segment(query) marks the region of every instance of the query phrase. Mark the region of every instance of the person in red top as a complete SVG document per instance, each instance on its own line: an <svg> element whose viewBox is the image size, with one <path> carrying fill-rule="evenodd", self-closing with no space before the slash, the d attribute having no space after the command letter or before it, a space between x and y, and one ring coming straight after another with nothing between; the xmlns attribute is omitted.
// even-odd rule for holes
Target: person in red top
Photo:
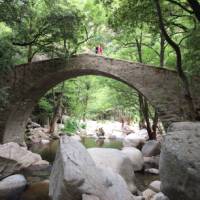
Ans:
<svg viewBox="0 0 200 200"><path fill-rule="evenodd" d="M103 53L103 49L100 44L98 47L98 54L102 55Z"/></svg>
<svg viewBox="0 0 200 200"><path fill-rule="evenodd" d="M103 54L103 47L102 49L101 45L97 46L95 49L95 53L101 55Z"/></svg>

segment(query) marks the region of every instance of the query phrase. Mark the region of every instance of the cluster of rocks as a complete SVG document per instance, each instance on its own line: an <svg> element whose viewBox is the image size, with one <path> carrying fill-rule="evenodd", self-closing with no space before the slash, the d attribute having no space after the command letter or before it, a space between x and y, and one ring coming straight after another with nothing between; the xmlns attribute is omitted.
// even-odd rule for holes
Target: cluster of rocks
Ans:
<svg viewBox="0 0 200 200"><path fill-rule="evenodd" d="M25 178L27 173L31 174L31 172L35 173L37 171L43 170L48 168L50 164L46 161L42 159L40 155L33 153L15 143L11 142L12 143L8 143L1 145L0 146L0 199L11 200L17 200L21 194L25 189L27 185L27 179Z"/></svg>
<svg viewBox="0 0 200 200"><path fill-rule="evenodd" d="M130 192L136 195L141 195L147 200L151 200L156 199L156 195L160 192L160 181L156 181L153 185L159 183L159 187L154 190L151 188L146 190L142 192L138 190L136 183L136 178L134 172L139 172L144 171L147 173L159 174L159 159L161 144L157 141L149 141L144 144L141 151L134 147L125 147L121 150L106 148L91 148L87 150L94 161L97 167L104 169L110 169L116 173L121 175L125 181L127 185ZM165 198L163 194L163 200Z"/></svg>
<svg viewBox="0 0 200 200"><path fill-rule="evenodd" d="M25 138L28 143L39 143L46 144L50 142L51 140L55 139L59 139L59 134L55 133L57 134L51 134L50 135L49 130L48 128L44 128L42 127L38 124L34 122L29 119L29 120L26 127L26 135L25 133L26 138Z"/></svg>
<svg viewBox="0 0 200 200"><path fill-rule="evenodd" d="M87 150L82 145L77 137L72 137L62 136L60 139L60 144L58 148L55 161L51 172L50 179L33 185L27 188L27 178L24 173L26 171L37 171L49 166L48 162L42 160L40 156L29 151L15 143L11 143L0 145L0 199L13 200L18 200L19 196L23 200L39 200L41 195L44 199L61 200L114 200L175 200L179 199L184 200L200 200L199 192L200 188L200 159L199 155L200 151L200 123L183 122L173 124L169 128L168 133L164 136L161 154L160 153L160 142L156 141L148 141L141 145L135 141L134 142L129 139L131 145L125 147L121 150L105 148L91 148ZM141 171L158 174L160 169L160 177L161 181L157 180L150 183L147 189L143 191L139 191L136 184L135 172ZM26 192L22 193L26 187ZM34 194L34 197L29 197Z"/></svg>
<svg viewBox="0 0 200 200"><path fill-rule="evenodd" d="M60 145L57 152L50 178L50 197L54 200L77 200L81 199L88 200L92 199L103 200L113 200L111 199L120 200L143 200L141 199L150 200L168 200L160 191L160 182L158 181L151 183L148 190L142 191L144 192L139 191L135 183L135 176L134 171L140 171L144 169L145 164L142 152L134 147L126 147L121 150L106 148L91 148L87 150L82 146L82 144L70 137L63 136L60 140ZM144 154L149 153L146 155L154 155L158 153L158 144L154 142L153 144L148 144L144 145L143 150ZM149 148L151 152L148 151Z"/></svg>

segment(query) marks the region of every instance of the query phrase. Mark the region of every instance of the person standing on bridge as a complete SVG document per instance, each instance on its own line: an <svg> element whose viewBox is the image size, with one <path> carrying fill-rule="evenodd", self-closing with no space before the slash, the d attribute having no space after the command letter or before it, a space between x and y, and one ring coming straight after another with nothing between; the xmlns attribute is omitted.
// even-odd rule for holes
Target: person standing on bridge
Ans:
<svg viewBox="0 0 200 200"><path fill-rule="evenodd" d="M96 46L95 49L95 53L98 54L98 48L100 47Z"/></svg>
<svg viewBox="0 0 200 200"><path fill-rule="evenodd" d="M99 45L98 52L98 54L102 55L103 53L103 49L101 45Z"/></svg>
<svg viewBox="0 0 200 200"><path fill-rule="evenodd" d="M95 49L95 53L101 55L103 54L103 49L101 45L97 46Z"/></svg>

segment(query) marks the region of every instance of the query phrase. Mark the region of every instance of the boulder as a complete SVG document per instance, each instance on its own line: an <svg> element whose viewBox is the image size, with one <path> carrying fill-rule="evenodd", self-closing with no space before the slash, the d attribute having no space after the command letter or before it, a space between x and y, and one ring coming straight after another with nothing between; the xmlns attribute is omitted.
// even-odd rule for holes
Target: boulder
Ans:
<svg viewBox="0 0 200 200"><path fill-rule="evenodd" d="M144 137L140 135L135 133L132 133L128 135L124 138L123 143L124 147L132 147L141 148L144 144L146 141L145 137Z"/></svg>
<svg viewBox="0 0 200 200"><path fill-rule="evenodd" d="M82 199L82 195L90 195L101 200L137 200L129 191L125 182L120 175L116 174L110 169L103 169L97 168L94 162L83 145L79 142L71 138L63 135L60 139L60 144L57 151L56 158L54 162L51 174L50 179L49 193L52 200L78 200Z"/></svg>
<svg viewBox="0 0 200 200"><path fill-rule="evenodd" d="M20 171L20 170L25 169L32 166L36 167L38 165L46 165L50 164L46 161L43 161L40 155L33 153L32 152L25 149L26 148L21 147L16 143L10 142L12 143L8 143L1 145L0 146L0 179Z"/></svg>
<svg viewBox="0 0 200 200"><path fill-rule="evenodd" d="M152 168L157 168L158 169L159 168L159 164L160 156L155 156L151 157L144 157L144 167L145 169Z"/></svg>
<svg viewBox="0 0 200 200"><path fill-rule="evenodd" d="M80 142L81 141L81 137L78 135L74 135L72 136L71 137L71 138Z"/></svg>
<svg viewBox="0 0 200 200"><path fill-rule="evenodd" d="M154 196L156 193L155 191L154 193L154 191L150 189L146 189L146 190L142 192L144 193L142 193L144 198L146 199L144 200L151 200Z"/></svg>
<svg viewBox="0 0 200 200"><path fill-rule="evenodd" d="M93 195L89 195L83 194L82 196L82 200L101 200L99 198Z"/></svg>
<svg viewBox="0 0 200 200"><path fill-rule="evenodd" d="M122 131L118 130L113 130L112 133L111 133L106 136L110 139L124 139L125 137L125 135Z"/></svg>
<svg viewBox="0 0 200 200"><path fill-rule="evenodd" d="M21 196L20 200L50 200L49 193L49 180L45 180L34 184L29 185L27 189L25 191Z"/></svg>
<svg viewBox="0 0 200 200"><path fill-rule="evenodd" d="M155 140L151 140L147 142L146 142L142 149L142 152L143 156L148 157L156 156L160 154L161 145L160 142L159 142Z"/></svg>
<svg viewBox="0 0 200 200"><path fill-rule="evenodd" d="M0 199L4 200L17 200L21 194L24 190L27 184L27 182L24 176L19 174L15 174L17 175L13 175L6 178L1 181L0 182Z"/></svg>
<svg viewBox="0 0 200 200"><path fill-rule="evenodd" d="M30 129L40 128L41 127L40 124L34 123L36 122L29 121L27 125L27 128Z"/></svg>
<svg viewBox="0 0 200 200"><path fill-rule="evenodd" d="M48 132L48 129L42 128L41 127L39 128L30 129L30 131L28 135L30 136L26 137L30 140L32 141L30 142L37 143L42 143L42 141L47 141L47 140L49 141L51 136Z"/></svg>
<svg viewBox="0 0 200 200"><path fill-rule="evenodd" d="M160 192L160 188L161 182L157 180L152 182L151 182L149 186L150 189L157 193Z"/></svg>
<svg viewBox="0 0 200 200"><path fill-rule="evenodd" d="M135 133L141 136L146 140L150 139L149 138L148 132L146 128L143 128L139 130Z"/></svg>
<svg viewBox="0 0 200 200"><path fill-rule="evenodd" d="M39 141L43 144L46 144L50 143L50 140L45 139L41 139L41 141Z"/></svg>
<svg viewBox="0 0 200 200"><path fill-rule="evenodd" d="M46 174L50 174L48 173L50 167L49 162L48 162L44 160L41 160L39 161L35 163L34 163L28 167L24 169L23 170L23 174L27 175L28 176L35 175L39 175L43 172L47 172Z"/></svg>
<svg viewBox="0 0 200 200"><path fill-rule="evenodd" d="M179 199L184 200L199 200L200 198L200 152L200 123L190 122L173 123L169 128L170 132L165 135L163 140L161 153L160 164L160 178L162 183L161 186L161 191L168 196L170 200L175 200Z"/></svg>
<svg viewBox="0 0 200 200"><path fill-rule="evenodd" d="M143 169L144 165L144 161L142 153L137 149L133 147L124 147L122 150L122 152L126 154L129 158L131 160L134 171L141 171Z"/></svg>
<svg viewBox="0 0 200 200"><path fill-rule="evenodd" d="M102 168L111 168L114 172L119 174L123 177L127 184L129 189L132 193L136 193L137 192L137 188L134 183L135 177L133 168L132 163L128 156L124 153L119 150L115 149L107 148L89 148L88 151L90 155L94 161L97 167Z"/></svg>
<svg viewBox="0 0 200 200"><path fill-rule="evenodd" d="M154 168L149 168L144 170L146 171L144 172L151 174L159 175L159 170Z"/></svg>
<svg viewBox="0 0 200 200"><path fill-rule="evenodd" d="M162 193L160 192L156 194L155 195L152 200L169 200L169 198Z"/></svg>

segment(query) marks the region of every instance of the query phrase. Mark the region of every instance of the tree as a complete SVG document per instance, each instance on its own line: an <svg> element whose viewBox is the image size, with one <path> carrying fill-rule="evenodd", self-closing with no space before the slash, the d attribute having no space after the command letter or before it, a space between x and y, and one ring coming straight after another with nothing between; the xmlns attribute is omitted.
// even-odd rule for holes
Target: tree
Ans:
<svg viewBox="0 0 200 200"><path fill-rule="evenodd" d="M165 37L165 38L169 44L174 50L176 54L176 68L179 76L182 82L184 89L185 97L188 102L188 103L190 110L190 119L193 120L196 118L195 113L195 111L191 94L189 83L187 77L184 72L182 66L182 56L181 51L179 45L178 45L171 39L166 30L164 25L163 20L161 8L159 0L154 0L154 3L155 1L158 16L160 28L162 32Z"/></svg>

